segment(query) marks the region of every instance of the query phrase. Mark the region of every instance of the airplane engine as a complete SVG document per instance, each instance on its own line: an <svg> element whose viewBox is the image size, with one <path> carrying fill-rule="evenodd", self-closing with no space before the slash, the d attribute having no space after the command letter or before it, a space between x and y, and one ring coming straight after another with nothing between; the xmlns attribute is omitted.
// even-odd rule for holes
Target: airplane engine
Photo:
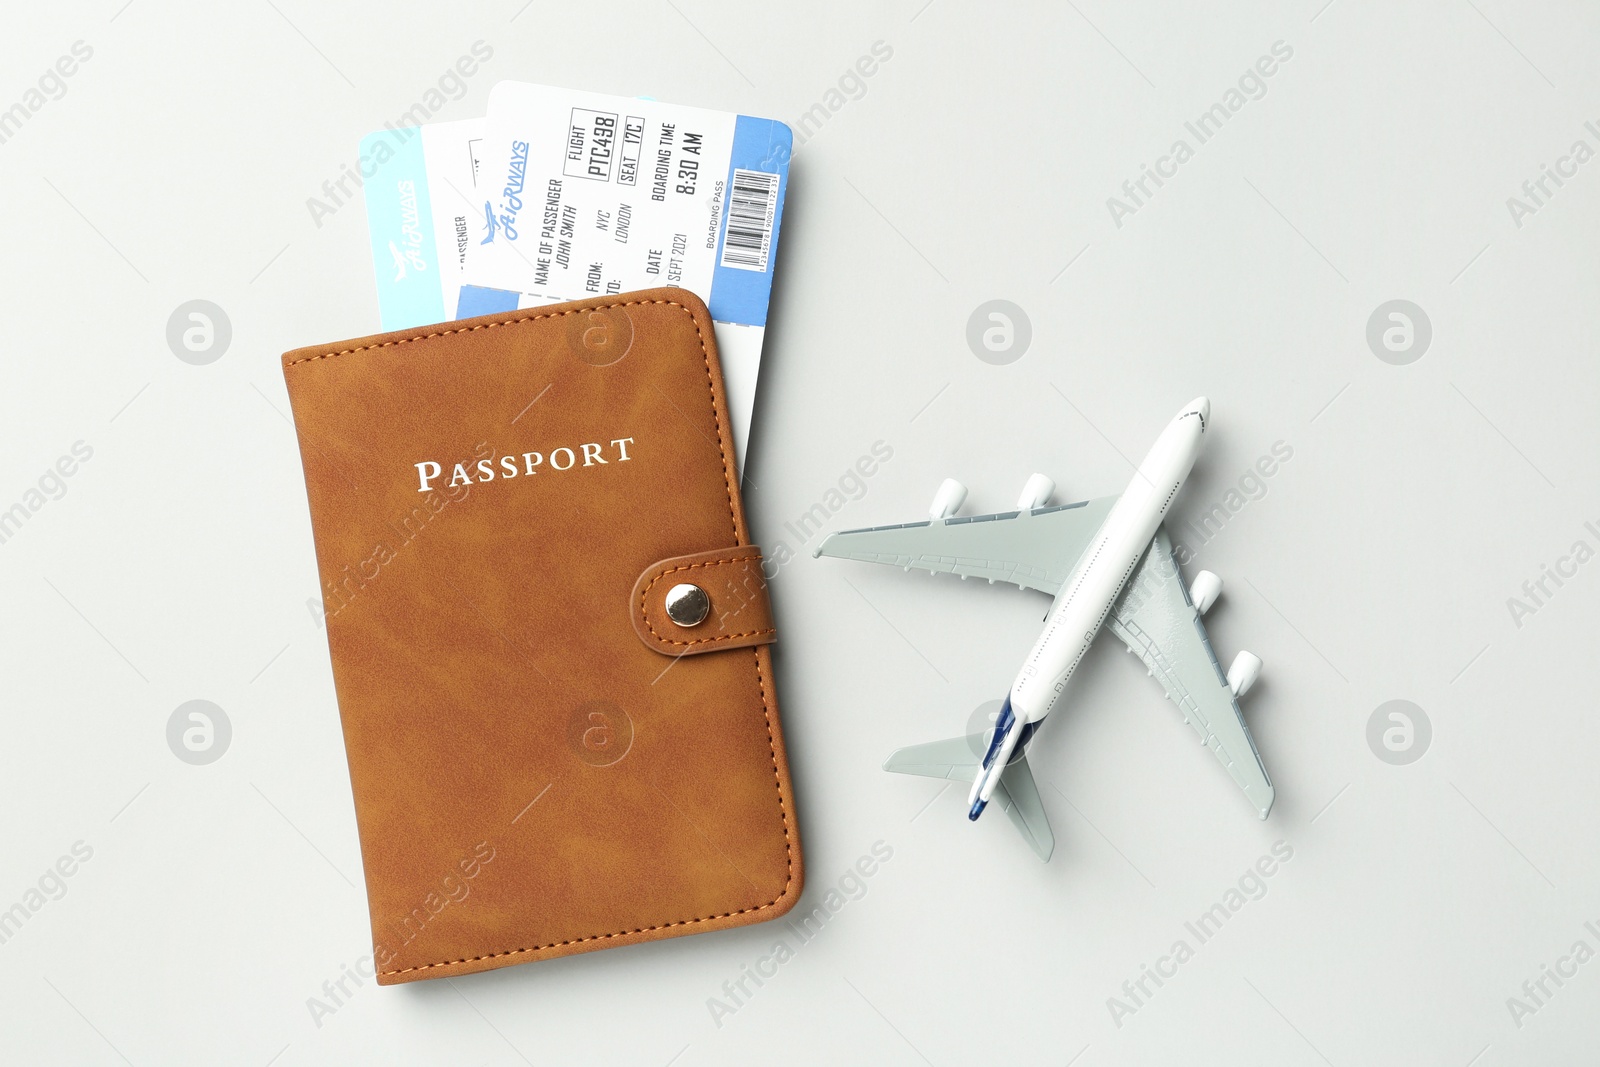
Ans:
<svg viewBox="0 0 1600 1067"><path fill-rule="evenodd" d="M1190 587L1190 599L1199 613L1204 615L1216 601L1222 589L1223 583L1219 576L1210 571L1202 570L1195 577Z"/></svg>
<svg viewBox="0 0 1600 1067"><path fill-rule="evenodd" d="M1047 505L1055 489L1055 482L1044 474L1034 473L1029 477L1018 499L1017 510L1030 510Z"/></svg>
<svg viewBox="0 0 1600 1067"><path fill-rule="evenodd" d="M953 515L959 510L967 495L967 488L960 482L946 477L939 487L929 509L930 518L936 520L947 518Z"/></svg>
<svg viewBox="0 0 1600 1067"><path fill-rule="evenodd" d="M1241 698L1250 690L1257 680L1264 662L1257 656L1247 651L1241 650L1234 659L1227 673L1228 684L1235 698Z"/></svg>

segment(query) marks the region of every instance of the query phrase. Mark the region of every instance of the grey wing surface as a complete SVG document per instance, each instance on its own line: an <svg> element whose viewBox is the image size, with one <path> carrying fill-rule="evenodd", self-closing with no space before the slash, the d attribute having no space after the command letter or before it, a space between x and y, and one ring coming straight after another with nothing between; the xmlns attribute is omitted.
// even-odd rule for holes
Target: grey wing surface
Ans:
<svg viewBox="0 0 1600 1067"><path fill-rule="evenodd" d="M1073 504L985 515L958 517L838 532L825 539L814 554L928 570L1009 583L1055 595L1068 578L1080 555L1103 523L1116 498L1108 497Z"/></svg>
<svg viewBox="0 0 1600 1067"><path fill-rule="evenodd" d="M1028 761L1025 757L1006 767L998 784L997 797L1009 819L1041 860L1048 861L1053 852L1054 840Z"/></svg>
<svg viewBox="0 0 1600 1067"><path fill-rule="evenodd" d="M884 764L885 771L942 779L972 781L987 741L981 733L902 748L895 751Z"/></svg>
<svg viewBox="0 0 1600 1067"><path fill-rule="evenodd" d="M1113 610L1107 626L1139 657L1206 744L1265 820L1274 800L1274 790L1237 702L1218 663L1198 611L1194 608L1172 552L1171 543L1164 527L1157 532L1148 552Z"/></svg>

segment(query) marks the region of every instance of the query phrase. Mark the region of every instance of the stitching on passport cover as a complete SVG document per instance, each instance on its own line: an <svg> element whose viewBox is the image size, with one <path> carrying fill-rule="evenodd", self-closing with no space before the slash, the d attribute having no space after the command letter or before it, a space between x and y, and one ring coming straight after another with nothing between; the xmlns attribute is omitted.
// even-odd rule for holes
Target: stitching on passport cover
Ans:
<svg viewBox="0 0 1600 1067"><path fill-rule="evenodd" d="M773 907L786 896L794 881L794 865L791 828L783 796L765 677L761 666L760 649L752 649L766 725L780 813L784 829L787 878L778 896L765 904L714 915L683 919L636 929L586 936L537 946L378 972L386 976L491 959L690 925L764 911ZM730 521L737 542L738 534L731 467L723 440L722 412L716 401L709 351L699 324L688 307L670 300L624 302L530 315L515 319L439 331L420 336L310 356L288 362L286 368L304 363L461 333L614 308L649 305L665 305L676 308L690 317L704 357L714 425L723 466Z"/></svg>
<svg viewBox="0 0 1600 1067"><path fill-rule="evenodd" d="M388 348L449 335L521 324L542 319L564 317L582 312L606 310L617 308L666 304L679 309L692 316L692 312L685 306L668 300L622 302L557 312L540 313L513 319L436 331L415 337L402 338L370 345L324 353L293 360L285 364L285 368L313 361L338 357L343 355ZM704 352L704 339L696 322L696 331Z"/></svg>

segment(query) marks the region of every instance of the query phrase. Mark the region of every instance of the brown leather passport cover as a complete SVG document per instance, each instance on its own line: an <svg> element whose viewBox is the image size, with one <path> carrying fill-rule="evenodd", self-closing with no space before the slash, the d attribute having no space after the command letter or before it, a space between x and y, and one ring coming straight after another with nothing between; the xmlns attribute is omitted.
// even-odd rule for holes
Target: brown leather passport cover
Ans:
<svg viewBox="0 0 1600 1067"><path fill-rule="evenodd" d="M802 891L802 860L768 647L774 635L759 549L749 544L711 319L702 302L682 289L661 289L449 323L290 352L282 358L303 460L336 689L356 809L380 984L462 974L527 961L758 922L785 914ZM680 627L665 610L668 590L697 584L711 601L705 621Z"/></svg>

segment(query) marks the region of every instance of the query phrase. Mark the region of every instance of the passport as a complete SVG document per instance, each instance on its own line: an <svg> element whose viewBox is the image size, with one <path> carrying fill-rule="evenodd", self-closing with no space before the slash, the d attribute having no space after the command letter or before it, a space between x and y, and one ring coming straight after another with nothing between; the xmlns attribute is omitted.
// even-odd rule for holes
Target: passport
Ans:
<svg viewBox="0 0 1600 1067"><path fill-rule="evenodd" d="M755 923L783 915L796 903L804 880L796 813L775 692L770 646L776 635L760 549L749 542L712 316L690 291L666 288L508 312L291 351L282 360L300 446L338 706L355 805L379 984L458 975L516 963Z"/></svg>

